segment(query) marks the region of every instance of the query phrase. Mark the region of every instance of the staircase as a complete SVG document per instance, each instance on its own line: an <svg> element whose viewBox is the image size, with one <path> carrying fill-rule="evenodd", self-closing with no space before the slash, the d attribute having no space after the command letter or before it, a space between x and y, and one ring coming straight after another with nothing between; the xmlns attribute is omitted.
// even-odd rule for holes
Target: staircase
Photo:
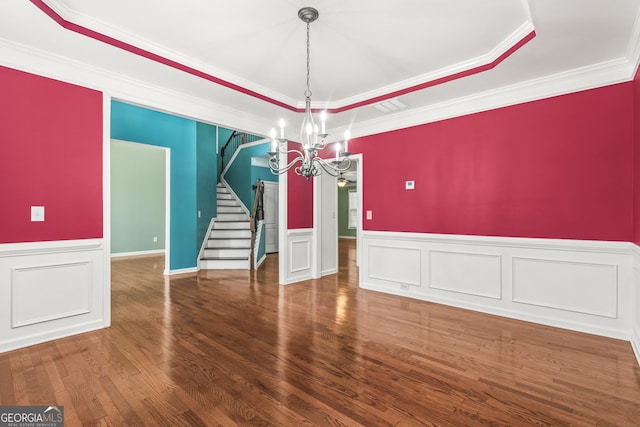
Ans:
<svg viewBox="0 0 640 427"><path fill-rule="evenodd" d="M220 183L217 186L217 217L212 226L200 263L201 269L250 269L249 261L251 241L250 221L248 216L226 186Z"/></svg>

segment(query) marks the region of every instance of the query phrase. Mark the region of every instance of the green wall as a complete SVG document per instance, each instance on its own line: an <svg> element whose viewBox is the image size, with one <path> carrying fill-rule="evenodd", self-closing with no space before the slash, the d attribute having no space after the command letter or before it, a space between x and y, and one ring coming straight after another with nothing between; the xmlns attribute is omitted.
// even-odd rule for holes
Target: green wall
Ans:
<svg viewBox="0 0 640 427"><path fill-rule="evenodd" d="M339 236L344 237L356 237L356 228L348 228L349 202L349 191L355 191L355 188L341 187L343 188L338 187L338 232Z"/></svg>
<svg viewBox="0 0 640 427"><path fill-rule="evenodd" d="M141 144L111 141L111 254L139 252L165 249L166 181L166 155L164 149ZM152 241L155 236L157 241Z"/></svg>
<svg viewBox="0 0 640 427"><path fill-rule="evenodd" d="M157 146L166 147L171 150L170 157L170 251L169 270L189 269L197 266L198 253L204 237L203 224L208 224L215 210L215 191L210 202L204 199L210 194L211 177L217 174L217 158L208 158L214 155L216 143L216 127L185 118L117 101L111 101L111 138ZM198 209L202 213L198 219Z"/></svg>

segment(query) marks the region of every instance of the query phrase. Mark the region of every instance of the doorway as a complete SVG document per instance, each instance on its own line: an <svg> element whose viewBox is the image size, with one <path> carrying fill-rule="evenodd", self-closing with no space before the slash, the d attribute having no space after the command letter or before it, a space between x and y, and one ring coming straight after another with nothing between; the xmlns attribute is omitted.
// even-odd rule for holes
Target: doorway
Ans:
<svg viewBox="0 0 640 427"><path fill-rule="evenodd" d="M264 207L265 242L265 253L274 253L278 252L279 235L278 228L279 224L278 217L278 183L276 182L263 181L264 187L263 199Z"/></svg>
<svg viewBox="0 0 640 427"><path fill-rule="evenodd" d="M339 246L338 242L340 237L339 226L340 207L338 194L339 190L338 179L327 174L322 174L316 178L317 182L315 189L315 224L317 236L318 270L315 278L330 274L337 273L339 269ZM341 178L347 180L348 189L351 194L351 204L347 206L346 220L352 227L356 250L355 262L356 266L360 266L360 244L362 225L361 207L362 203L362 154L351 156L351 167L343 173Z"/></svg>

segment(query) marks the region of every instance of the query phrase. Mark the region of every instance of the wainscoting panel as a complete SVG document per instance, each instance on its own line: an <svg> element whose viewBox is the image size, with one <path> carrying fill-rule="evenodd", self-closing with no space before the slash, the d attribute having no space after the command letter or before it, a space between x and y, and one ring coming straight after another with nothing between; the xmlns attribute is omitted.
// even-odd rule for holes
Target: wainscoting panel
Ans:
<svg viewBox="0 0 640 427"><path fill-rule="evenodd" d="M102 239L87 239L87 240L7 244L0 245L0 352L14 349L109 326L110 320L110 285L107 279L109 257L104 250Z"/></svg>
<svg viewBox="0 0 640 427"><path fill-rule="evenodd" d="M468 253L437 251L429 251L429 264L430 268L429 287L437 289L458 292L497 299L501 298L502 288L501 257L497 255L489 255Z"/></svg>
<svg viewBox="0 0 640 427"><path fill-rule="evenodd" d="M12 280L12 324L14 328L90 312L90 297L93 279L91 272L91 264L89 260L66 263L13 268Z"/></svg>
<svg viewBox="0 0 640 427"><path fill-rule="evenodd" d="M308 280L312 278L312 274L313 248L314 248L313 241L314 235L312 229L296 229L294 230L288 230L287 235L288 254L287 273L287 279L286 283L293 283L304 280Z"/></svg>
<svg viewBox="0 0 640 427"><path fill-rule="evenodd" d="M640 257L632 253L634 245L624 242L608 242L450 235L364 231L362 235L363 260L360 270L360 286L368 289L460 307L522 320L623 339L631 340L634 328L640 332L640 296L633 298L633 260Z"/></svg>
<svg viewBox="0 0 640 427"><path fill-rule="evenodd" d="M369 278L386 281L415 286L421 286L421 252L420 248L376 245L372 244L367 247L367 258Z"/></svg>
<svg viewBox="0 0 640 427"><path fill-rule="evenodd" d="M310 257L310 253L311 249L309 241L291 241L290 243L291 259L290 272L294 273L310 269L311 268Z"/></svg>
<svg viewBox="0 0 640 427"><path fill-rule="evenodd" d="M512 266L513 276L513 301L523 303L613 318L617 318L617 266L613 265L567 261L514 257Z"/></svg>

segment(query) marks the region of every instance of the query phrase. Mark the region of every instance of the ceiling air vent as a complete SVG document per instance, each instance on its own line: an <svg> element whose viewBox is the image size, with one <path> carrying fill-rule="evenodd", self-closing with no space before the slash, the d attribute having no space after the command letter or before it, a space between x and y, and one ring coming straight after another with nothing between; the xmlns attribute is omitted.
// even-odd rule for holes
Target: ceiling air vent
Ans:
<svg viewBox="0 0 640 427"><path fill-rule="evenodd" d="M393 98L376 104L373 104L372 107L384 113L389 113L398 111L407 108L407 105L402 102L397 98Z"/></svg>

